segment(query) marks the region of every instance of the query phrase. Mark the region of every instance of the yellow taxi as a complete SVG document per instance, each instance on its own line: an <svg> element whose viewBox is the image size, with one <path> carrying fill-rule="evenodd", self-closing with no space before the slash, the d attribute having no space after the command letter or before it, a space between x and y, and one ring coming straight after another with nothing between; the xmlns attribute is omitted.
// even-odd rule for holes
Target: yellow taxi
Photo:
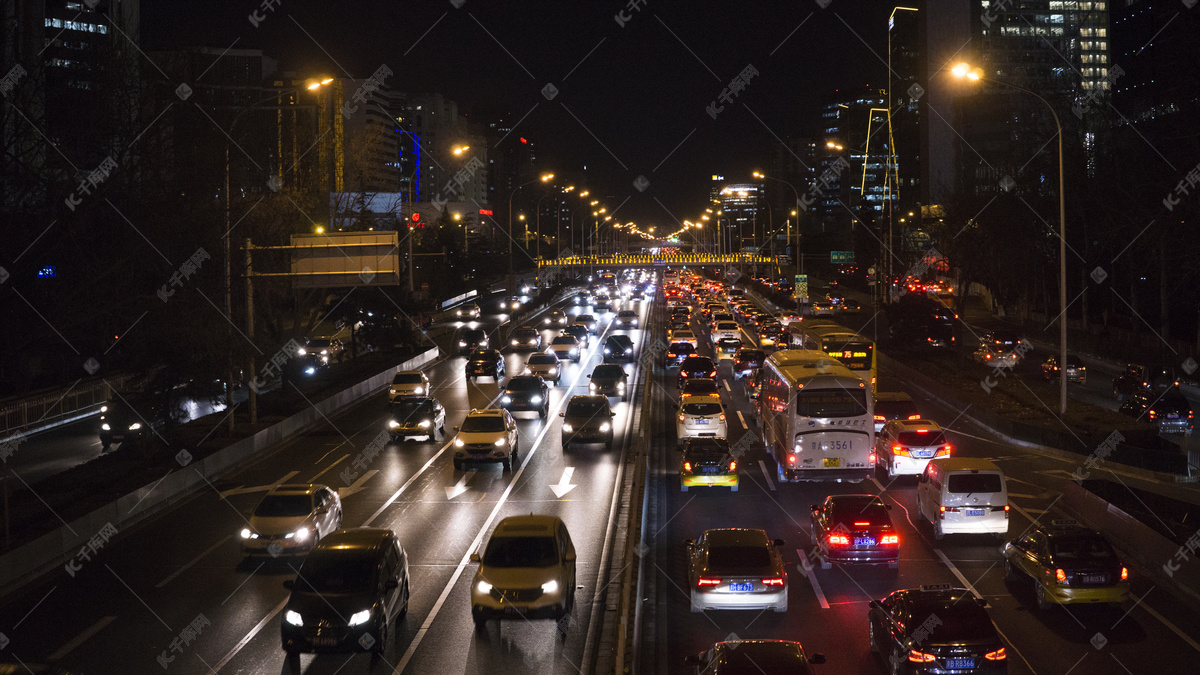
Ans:
<svg viewBox="0 0 1200 675"><path fill-rule="evenodd" d="M739 481L736 461L727 440L715 438L686 438L683 445L680 466L680 477L681 491L686 492L692 487L729 487L733 493L738 491Z"/></svg>
<svg viewBox="0 0 1200 675"><path fill-rule="evenodd" d="M1038 608L1044 610L1056 605L1079 604L1122 604L1129 596L1129 569L1122 564L1114 550L1099 532L1081 526L1074 520L1055 520L1048 526L1035 527L1017 539L1006 543L1003 550L1006 577L1010 582L1018 583L1027 579L1032 583Z"/></svg>

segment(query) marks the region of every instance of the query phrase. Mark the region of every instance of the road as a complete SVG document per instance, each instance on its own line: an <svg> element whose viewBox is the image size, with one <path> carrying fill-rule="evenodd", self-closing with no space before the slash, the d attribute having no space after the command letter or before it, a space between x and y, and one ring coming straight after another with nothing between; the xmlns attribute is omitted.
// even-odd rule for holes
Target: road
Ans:
<svg viewBox="0 0 1200 675"><path fill-rule="evenodd" d="M302 655L299 670L306 673L386 672L575 673L583 661L597 579L626 435L619 434L613 451L583 446L565 457L560 448L560 413L569 395L587 393L587 375L597 362L598 339L580 364L568 364L562 386L553 388L551 414L544 423L535 414L519 417L522 463L512 474L502 473L499 465L458 472L452 468L451 432L471 408L487 407L498 398L499 387L488 379L469 384L463 378L463 357L446 358L428 370L435 394L448 410L447 439L389 444L372 462L361 462L360 453L384 428L386 405L382 393L183 501L180 505L116 538L72 574L59 568L0 601L4 654L27 663L49 659L72 671L94 673L160 672L160 656L171 673L250 673L291 672L280 645L279 614L289 594L281 582L295 576L296 559L246 559L240 552L236 534L268 487L283 482L319 482L338 487L344 499L344 525L393 528L409 553L412 570L412 605L382 659L359 655ZM470 616L468 586L475 568L467 562L499 518L531 512L557 515L565 520L579 554L579 585L575 609L563 635L554 621L490 623L477 633ZM615 403L617 429L627 433L634 411L630 403ZM552 490L570 467L572 488L559 499ZM519 372L526 355L506 354L508 372ZM639 344L642 330L628 331ZM611 329L604 318L600 337Z"/></svg>
<svg viewBox="0 0 1200 675"><path fill-rule="evenodd" d="M1009 646L1009 673L1021 674L1190 672L1200 654L1199 618L1146 578L1144 570L1132 569L1134 600L1118 610L1079 606L1038 612L1030 587L1005 583L999 540L988 536L951 536L936 542L927 524L915 517L915 478L902 478L889 483L884 475L864 483L776 483L773 461L758 449L743 460L737 494L723 488L680 490L672 430L667 432L665 448L658 454L652 482L652 564L647 565L652 603L646 604L657 638L644 644L642 672L687 673L682 660L724 639L775 638L800 640L807 650L825 653L829 662L817 670L822 674L887 672L886 664L868 650L866 625L867 603L896 589L946 583L974 589L988 601L992 618ZM772 538L785 539L789 574L789 607L787 613L711 611L693 614L689 606L684 542L709 529L724 527L764 528ZM877 493L894 506L892 517L902 539L900 570L835 566L827 571L801 564L811 549L809 508L829 494ZM1009 527L1010 538L1026 530L1034 519L1069 518L1061 508L1059 486L1075 467L1064 461L1045 458L983 438L976 429L960 423L958 411L944 409L932 401L917 399L921 412L949 429L956 456L987 457L998 463L1009 477L1013 512ZM743 388L722 365L720 372L727 408L732 404L730 439L735 445L745 433L759 433ZM669 402L678 394L672 380L660 379L660 392ZM904 382L884 382L882 389L904 389Z"/></svg>

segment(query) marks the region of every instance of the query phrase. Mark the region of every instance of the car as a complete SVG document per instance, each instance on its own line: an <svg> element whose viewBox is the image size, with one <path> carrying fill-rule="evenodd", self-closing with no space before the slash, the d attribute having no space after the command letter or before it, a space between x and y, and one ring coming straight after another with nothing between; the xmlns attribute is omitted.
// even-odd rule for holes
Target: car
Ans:
<svg viewBox="0 0 1200 675"><path fill-rule="evenodd" d="M610 335L605 340L602 348L603 358L604 362L625 361L632 361L634 358L634 345L631 338L627 335Z"/></svg>
<svg viewBox="0 0 1200 675"><path fill-rule="evenodd" d="M563 520L553 516L531 514L504 518L494 529L482 553L472 553L469 560L479 566L471 583L471 612L477 627L490 619L560 619L570 614L574 605L576 585L576 552Z"/></svg>
<svg viewBox="0 0 1200 675"><path fill-rule="evenodd" d="M569 323L569 317L561 311L557 310L552 310L543 318L543 325L546 327L566 327Z"/></svg>
<svg viewBox="0 0 1200 675"><path fill-rule="evenodd" d="M470 328L462 331L459 336L458 345L460 354L469 354L479 349L486 349L489 345L489 339L487 333L482 329L474 328Z"/></svg>
<svg viewBox="0 0 1200 675"><path fill-rule="evenodd" d="M607 449L612 449L614 440L613 419L616 415L611 409L607 396L599 395L576 395L569 400L565 411L559 415L564 418L561 430L562 449L568 451L572 443L578 442L597 443L603 442Z"/></svg>
<svg viewBox="0 0 1200 675"><path fill-rule="evenodd" d="M101 407L98 433L101 444L101 452L105 451L114 443L134 445L149 442L166 423L167 417L163 404L163 397L147 392L133 392L110 400Z"/></svg>
<svg viewBox="0 0 1200 675"><path fill-rule="evenodd" d="M537 412L539 416L544 419L548 416L550 403L549 388L543 379L535 375L522 375L511 378L506 384L500 400L502 408L511 412Z"/></svg>
<svg viewBox="0 0 1200 675"><path fill-rule="evenodd" d="M785 327L794 321L800 320L800 317L798 313L794 311L787 310L778 312L775 315L776 320Z"/></svg>
<svg viewBox="0 0 1200 675"><path fill-rule="evenodd" d="M514 313L522 307L523 303L520 296L508 296L506 297L500 297L497 303L497 307L501 313Z"/></svg>
<svg viewBox="0 0 1200 675"><path fill-rule="evenodd" d="M472 409L461 425L454 428L458 432L453 444L455 449L453 465L456 470L461 470L466 463L500 463L503 471L511 471L519 461L519 436L516 424L510 412L502 409Z"/></svg>
<svg viewBox="0 0 1200 675"><path fill-rule="evenodd" d="M426 397L402 400L391 406L387 423L387 428L393 442L410 437L424 437L429 441L437 440L437 435L445 433L446 412L441 403L435 398Z"/></svg>
<svg viewBox="0 0 1200 675"><path fill-rule="evenodd" d="M969 590L942 584L894 591L880 600L870 600L868 612L868 642L871 651L880 654L885 665L894 673L950 673L1000 675L1007 673L1007 657L1005 645L988 614L986 601L977 597Z"/></svg>
<svg viewBox="0 0 1200 675"><path fill-rule="evenodd" d="M762 349L742 347L734 355L732 368L735 379L739 379L747 376L754 370L760 368L765 360L766 354Z"/></svg>
<svg viewBox="0 0 1200 675"><path fill-rule="evenodd" d="M873 410L873 418L876 434L882 431L886 423L895 420L919 420L921 416L911 396L905 392L876 392Z"/></svg>
<svg viewBox="0 0 1200 675"><path fill-rule="evenodd" d="M665 367L679 366L683 360L697 353L696 345L687 342L671 343L668 347L665 360Z"/></svg>
<svg viewBox="0 0 1200 675"><path fill-rule="evenodd" d="M728 435L728 427L725 409L719 397L707 396L693 396L686 398L681 398L676 413L676 444L682 443L685 439L694 437L727 439Z"/></svg>
<svg viewBox="0 0 1200 675"><path fill-rule="evenodd" d="M478 319L481 315L480 307L475 302L468 302L453 309L453 314L455 318L459 320Z"/></svg>
<svg viewBox="0 0 1200 675"><path fill-rule="evenodd" d="M898 530L892 524L889 513L892 507L875 495L865 494L841 494L826 497L822 503L810 505L810 518L812 537L817 544L821 569L830 569L833 563L844 564L885 565L892 569L899 569L900 543Z"/></svg>
<svg viewBox="0 0 1200 675"><path fill-rule="evenodd" d="M717 321L711 331L710 336L711 341L715 343L723 338L730 338L737 339L740 335L740 328L736 322L732 321Z"/></svg>
<svg viewBox="0 0 1200 675"><path fill-rule="evenodd" d="M694 666L693 675L748 675L762 673L785 673L795 675L812 675L816 672L809 664L824 664L827 658L817 651L807 656L800 642L771 639L753 639L749 640L729 640L716 643L704 652L685 658L685 663Z"/></svg>
<svg viewBox="0 0 1200 675"><path fill-rule="evenodd" d="M829 301L816 301L811 303L810 308L810 314L815 317L822 316L834 316L836 313L836 305Z"/></svg>
<svg viewBox="0 0 1200 675"><path fill-rule="evenodd" d="M745 388L747 399L752 402L758 402L760 393L763 375L762 368L754 368L749 375L744 378Z"/></svg>
<svg viewBox="0 0 1200 675"><path fill-rule="evenodd" d="M576 306L589 306L592 302L592 298L591 294L585 291L581 291L574 294L572 302Z"/></svg>
<svg viewBox="0 0 1200 675"><path fill-rule="evenodd" d="M716 378L717 369L711 358L707 357L691 355L681 361L678 376L678 384L681 388L687 379L695 377L712 378Z"/></svg>
<svg viewBox="0 0 1200 675"><path fill-rule="evenodd" d="M1018 333L1009 329L1000 328L1000 329L985 330L980 333L980 342L989 346L993 351L1013 353L1023 350L1023 346L1024 342Z"/></svg>
<svg viewBox="0 0 1200 675"><path fill-rule="evenodd" d="M1137 391L1146 390L1161 390L1179 386L1178 378L1173 368L1128 364L1123 372L1113 379L1113 395L1119 402Z"/></svg>
<svg viewBox="0 0 1200 675"><path fill-rule="evenodd" d="M698 341L695 335L690 328L682 328L680 329L672 330L668 332L668 342L672 343L683 342L689 343L698 348Z"/></svg>
<svg viewBox="0 0 1200 675"><path fill-rule="evenodd" d="M491 377L498 382L505 376L506 366L504 356L496 349L478 349L471 353L465 364L465 377L469 381L482 377Z"/></svg>
<svg viewBox="0 0 1200 675"><path fill-rule="evenodd" d="M390 404L400 400L414 398L422 398L428 396L431 390L429 379L422 371L397 371L388 390L388 399Z"/></svg>
<svg viewBox="0 0 1200 675"><path fill-rule="evenodd" d="M563 329L560 334L573 335L579 342L582 350L590 347L591 334L585 325L579 324L574 324Z"/></svg>
<svg viewBox="0 0 1200 675"><path fill-rule="evenodd" d="M1008 531L1010 508L1006 479L1001 469L993 462L984 458L949 457L931 459L918 480L916 499L916 519L930 522L934 540L942 540L946 534L991 534L1001 539Z"/></svg>
<svg viewBox="0 0 1200 675"><path fill-rule="evenodd" d="M718 382L712 378L691 378L680 389L680 400L693 396L706 396L719 398L720 394L720 390Z"/></svg>
<svg viewBox="0 0 1200 675"><path fill-rule="evenodd" d="M336 530L317 543L302 564L295 579L287 579L283 585L291 592L282 612L281 629L282 647L296 666L299 652L371 651L381 656L386 650L395 624L407 614L410 596L409 558L391 529L357 528Z"/></svg>
<svg viewBox="0 0 1200 675"><path fill-rule="evenodd" d="M709 323L712 328L716 328L718 324L725 323L731 323L735 324L734 328L730 329L727 327L728 330L740 330L736 325L736 321L732 313L724 311L719 311L713 313Z"/></svg>
<svg viewBox="0 0 1200 675"><path fill-rule="evenodd" d="M692 437L685 439L681 447L680 467L679 472L682 492L687 492L690 487L729 487L732 492L737 492L739 487L738 464L732 453L728 441L724 439Z"/></svg>
<svg viewBox="0 0 1200 675"><path fill-rule="evenodd" d="M762 529L725 528L707 530L696 540L686 541L689 582L690 606L692 612L723 609L763 610L770 609L776 612L786 612L788 604L788 577L782 558L784 543L781 539L771 540Z"/></svg>
<svg viewBox="0 0 1200 675"><path fill-rule="evenodd" d="M552 352L536 353L529 356L523 374L538 376L547 381L553 381L556 386L561 382L562 368L557 356Z"/></svg>
<svg viewBox="0 0 1200 675"><path fill-rule="evenodd" d="M743 346L740 339L724 337L717 341L713 348L715 355L719 361L728 360L732 361L737 351Z"/></svg>
<svg viewBox="0 0 1200 675"><path fill-rule="evenodd" d="M598 313L607 313L613 311L613 302L608 295L598 295L594 303L594 310Z"/></svg>
<svg viewBox="0 0 1200 675"><path fill-rule="evenodd" d="M639 324L638 314L632 310L623 310L618 312L613 322L617 327L630 328L637 328Z"/></svg>
<svg viewBox="0 0 1200 675"><path fill-rule="evenodd" d="M925 467L931 459L951 456L952 446L946 439L942 429L936 421L922 419L912 420L905 419L887 422L876 436L876 466L885 470L889 479L904 475L918 476L925 472Z"/></svg>
<svg viewBox="0 0 1200 675"><path fill-rule="evenodd" d="M589 393L603 395L628 400L628 375L620 365L614 364L601 364L596 366L590 376Z"/></svg>
<svg viewBox="0 0 1200 675"><path fill-rule="evenodd" d="M560 361L565 360L569 360L579 363L582 356L582 350L579 340L572 335L565 333L553 338L548 351L554 354Z"/></svg>
<svg viewBox="0 0 1200 675"><path fill-rule="evenodd" d="M1162 391L1144 390L1136 391L1119 406L1120 413L1157 426L1160 433L1180 433L1191 435L1193 428L1193 412L1188 401L1176 387Z"/></svg>
<svg viewBox="0 0 1200 675"><path fill-rule="evenodd" d="M1015 352L1007 351L997 351L990 343L981 343L972 354L972 359L977 363L987 365L998 368L1013 368L1017 366L1019 361L1019 357Z"/></svg>
<svg viewBox="0 0 1200 675"><path fill-rule="evenodd" d="M1068 355L1064 371L1068 382L1074 382L1082 384L1086 383L1086 367L1078 357L1073 355ZM1060 375L1059 360L1057 356L1050 356L1042 363L1041 368L1043 379L1047 381L1056 381Z"/></svg>
<svg viewBox="0 0 1200 675"><path fill-rule="evenodd" d="M861 304L854 300L847 298L842 298L841 302L838 305L838 312L842 314L857 314L861 312L862 308Z"/></svg>
<svg viewBox="0 0 1200 675"><path fill-rule="evenodd" d="M587 314L581 314L576 317L573 325L585 327L590 334L597 334L599 329L599 323L593 315Z"/></svg>
<svg viewBox="0 0 1200 675"><path fill-rule="evenodd" d="M321 484L281 484L270 489L251 513L246 525L240 532L241 550L246 555L267 554L274 558L283 555L309 552L323 537L341 528L343 512L337 490Z"/></svg>
<svg viewBox="0 0 1200 675"><path fill-rule="evenodd" d="M1017 539L1007 542L1002 550L1006 580L1011 584L1030 583L1038 609L1045 610L1057 605L1082 604L1103 604L1120 605L1128 599L1130 590L1129 571L1121 562L1116 552L1100 532L1081 526L1074 520L1054 520L1048 525L1034 525Z"/></svg>
<svg viewBox="0 0 1200 675"><path fill-rule="evenodd" d="M344 346L340 339L329 337L308 338L303 346L295 350L298 356L311 355L321 360L326 364L336 361L341 362L344 356Z"/></svg>
<svg viewBox="0 0 1200 675"><path fill-rule="evenodd" d="M528 350L535 351L541 348L542 344L542 337L540 332L531 326L523 326L513 331L510 337L510 344L514 350Z"/></svg>

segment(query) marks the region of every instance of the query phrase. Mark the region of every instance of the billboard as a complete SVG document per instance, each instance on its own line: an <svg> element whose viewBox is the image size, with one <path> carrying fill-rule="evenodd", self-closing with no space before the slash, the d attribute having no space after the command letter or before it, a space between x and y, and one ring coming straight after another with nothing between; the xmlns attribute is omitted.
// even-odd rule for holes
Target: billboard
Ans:
<svg viewBox="0 0 1200 675"><path fill-rule="evenodd" d="M301 288L334 288L360 286L393 286L399 284L400 269L398 231L365 231L312 234L296 234L291 237L291 271L294 286Z"/></svg>

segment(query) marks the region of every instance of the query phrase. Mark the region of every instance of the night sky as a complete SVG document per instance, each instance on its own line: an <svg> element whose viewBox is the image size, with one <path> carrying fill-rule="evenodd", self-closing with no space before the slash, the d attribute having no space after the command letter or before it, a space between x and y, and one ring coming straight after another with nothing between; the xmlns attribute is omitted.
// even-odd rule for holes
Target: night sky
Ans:
<svg viewBox="0 0 1200 675"><path fill-rule="evenodd" d="M261 48L301 76L317 73L363 78L385 63L393 72L386 85L405 92L439 92L458 103L461 111L502 110L523 119L515 134L537 141L539 168L584 184L595 194L610 195L610 210L629 197L618 216L645 226L695 218L705 205L711 174L720 173L730 180L751 180L750 171L768 168L776 136L817 131L819 106L836 91L886 83L886 23L891 4L845 0L788 2L647 2L632 11L625 2L492 2L465 0L458 9L448 1L281 3L255 28L246 17L260 4L187 2L143 2L142 43L147 50L197 46ZM749 64L759 71L729 105L717 100L722 91ZM639 193L631 184L641 174L651 181L648 190ZM713 102L725 107L714 120L705 110ZM559 90L551 101L541 91L548 82ZM629 19L623 28L614 18L621 9Z"/></svg>

